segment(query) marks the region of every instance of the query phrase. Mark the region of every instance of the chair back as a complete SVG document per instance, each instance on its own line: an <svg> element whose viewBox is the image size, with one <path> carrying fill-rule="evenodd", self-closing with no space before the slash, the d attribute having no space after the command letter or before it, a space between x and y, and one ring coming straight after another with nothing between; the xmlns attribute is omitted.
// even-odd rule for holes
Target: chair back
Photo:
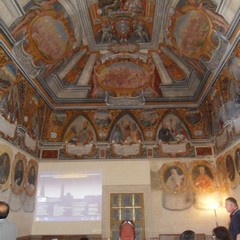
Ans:
<svg viewBox="0 0 240 240"><path fill-rule="evenodd" d="M120 240L134 240L135 238L135 227L132 221L126 220L125 221L124 220L120 226L120 230L119 232L120 238Z"/></svg>

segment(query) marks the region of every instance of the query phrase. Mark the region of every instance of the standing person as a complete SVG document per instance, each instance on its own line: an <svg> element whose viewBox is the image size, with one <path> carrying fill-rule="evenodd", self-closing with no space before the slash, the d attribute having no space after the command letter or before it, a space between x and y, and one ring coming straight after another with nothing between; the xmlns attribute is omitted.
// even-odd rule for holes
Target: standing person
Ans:
<svg viewBox="0 0 240 240"><path fill-rule="evenodd" d="M180 236L179 240L195 240L196 239L196 235L194 231L190 230L187 230L183 232L180 234Z"/></svg>
<svg viewBox="0 0 240 240"><path fill-rule="evenodd" d="M231 234L232 238L232 240L236 240L238 235L239 238L240 236L240 209L238 208L238 204L236 199L232 197L228 197L225 201L225 207L228 213L230 213L230 217L229 230Z"/></svg>
<svg viewBox="0 0 240 240"><path fill-rule="evenodd" d="M222 226L219 226L215 228L214 227L213 232L212 239L215 240L232 240L232 237L230 232L226 227Z"/></svg>
<svg viewBox="0 0 240 240"><path fill-rule="evenodd" d="M2 201L0 201L0 239L3 240L16 240L17 238L17 229L15 224L10 222L6 219L9 213L9 205L6 203Z"/></svg>

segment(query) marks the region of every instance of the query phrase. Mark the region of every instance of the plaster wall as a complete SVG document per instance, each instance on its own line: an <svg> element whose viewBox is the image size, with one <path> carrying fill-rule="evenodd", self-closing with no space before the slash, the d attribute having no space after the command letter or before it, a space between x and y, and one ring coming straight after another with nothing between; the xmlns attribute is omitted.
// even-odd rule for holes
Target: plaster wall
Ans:
<svg viewBox="0 0 240 240"><path fill-rule="evenodd" d="M114 192L137 192L146 192L146 185L150 189L150 178L149 165L148 161L126 160L120 160L122 161L115 160L114 162L106 161L95 161L63 161L59 162L53 161L39 162L39 174L44 171L54 171L60 173L73 172L75 173L80 172L98 172L102 173L103 193L103 211L102 222L92 222L87 225L83 222L72 222L68 224L58 224L50 223L46 224L38 222L33 222L32 235L55 234L102 234L106 237L110 237L108 228L109 218L109 193L109 188Z"/></svg>
<svg viewBox="0 0 240 240"><path fill-rule="evenodd" d="M157 160L153 164L151 160L146 159L144 160L131 160L100 161L86 162L78 161L55 162L40 162L39 169L40 173L46 169L50 170L54 169L57 171L89 170L100 171L103 177L103 207L102 224L94 223L88 226L80 227L79 223L72 223L68 225L64 225L64 228L56 228L58 226L49 224L47 228L40 224L34 223L33 222L32 235L51 234L66 234L66 232L73 234L101 234L105 238L110 238L110 224L109 220L110 212L110 193L119 192L144 192L145 218L145 232L146 238L156 237L161 233L179 233L187 229L192 229L198 233L204 233L207 235L211 235L212 230L217 224L227 226L228 222L228 213L225 211L224 206L220 206L217 210L217 219L215 218L215 214L213 209L200 210L193 207L182 211L173 211L167 210L162 207L162 189L156 190L151 189L151 178L150 173L153 167L156 169L160 168L161 166L167 160ZM240 189L236 188L231 194L237 198ZM189 159L187 161L191 161L195 159ZM168 161L177 161L175 159ZM181 160L186 162L185 158ZM222 202L224 203L224 198Z"/></svg>

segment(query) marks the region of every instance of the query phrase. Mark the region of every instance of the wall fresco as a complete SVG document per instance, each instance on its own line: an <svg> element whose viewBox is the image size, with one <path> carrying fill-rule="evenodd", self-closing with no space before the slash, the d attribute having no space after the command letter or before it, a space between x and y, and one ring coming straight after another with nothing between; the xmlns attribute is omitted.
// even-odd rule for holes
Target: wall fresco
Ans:
<svg viewBox="0 0 240 240"><path fill-rule="evenodd" d="M183 163L179 161L172 162L168 163L164 163L161 167L158 172L160 179L161 190L163 191L163 195L162 206L169 210L184 210L188 208L193 207L201 209L210 209L206 202L206 196L210 199L216 197L218 192L217 186L219 181L216 175L216 171L215 166L207 161L203 160L198 160L193 162L187 163ZM219 197L219 205L221 203Z"/></svg>
<svg viewBox="0 0 240 240"><path fill-rule="evenodd" d="M0 152L0 192L2 199L7 199L10 206L11 211L19 212L22 208L24 212L33 212L35 207L35 197L37 185L38 167L38 162L32 159L28 160L26 156L22 153L18 152L14 154L11 147L1 143L0 147L1 151Z"/></svg>
<svg viewBox="0 0 240 240"><path fill-rule="evenodd" d="M86 151L90 152L94 149L94 154L89 154L95 158L99 158L102 151L99 144L105 144L104 156L107 158L120 156L125 158L130 157L137 156L141 158L146 156L150 150L144 147L145 143L153 141L157 143L152 150L152 157L157 157L161 156L170 157L174 155L189 156L194 156L194 149L191 145L191 137L198 139L208 135L206 118L200 118L198 123L191 124L185 120L186 113L188 113L188 109L184 109L177 111L170 112L166 110L149 109L132 111L116 110L105 110L101 109L94 111L64 111L56 112L47 110L46 119L50 119L47 124L42 137L47 141L62 142L63 146L83 148L79 146L84 146L83 142L74 142L73 139L77 139L77 135L71 127L73 123L71 119L76 119L76 115L81 115L82 126L85 119L92 132L91 136L85 144ZM159 139L158 134L164 121L171 129L172 139L167 142ZM81 149L79 152L78 158L86 157ZM59 158L64 158L65 152L61 152ZM195 132L200 131L201 128L201 134L195 137ZM61 121L56 121L54 116L59 116ZM125 149L124 154L120 154L121 149ZM64 129L68 129L64 134ZM210 155L214 153L211 151Z"/></svg>
<svg viewBox="0 0 240 240"><path fill-rule="evenodd" d="M14 144L19 145L27 151L29 151L34 154L38 153L35 140L39 140L41 134L44 115L44 110L45 104L43 100L39 95L29 84L23 76L23 75L16 66L16 65L10 58L7 53L8 52L1 47L0 62L0 69L2 77L2 86L0 89L0 110L1 114L0 123L0 131L7 138L13 142ZM27 129L25 133L18 135L16 135L17 126L21 126L20 125L25 127Z"/></svg>
<svg viewBox="0 0 240 240"><path fill-rule="evenodd" d="M238 71L239 53L240 45L238 40L233 52L231 54L215 84L213 89L208 96L207 100L210 104L211 115L212 123L212 132L216 137L216 151L219 152L220 151L236 139L239 138L239 129L238 125L240 113L240 107L238 99L239 97L239 80Z"/></svg>

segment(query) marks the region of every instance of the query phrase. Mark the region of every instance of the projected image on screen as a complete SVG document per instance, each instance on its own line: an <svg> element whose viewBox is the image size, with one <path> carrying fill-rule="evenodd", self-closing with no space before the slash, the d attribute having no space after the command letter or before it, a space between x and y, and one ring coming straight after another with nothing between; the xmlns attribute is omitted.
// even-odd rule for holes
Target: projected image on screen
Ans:
<svg viewBox="0 0 240 240"><path fill-rule="evenodd" d="M67 174L58 174L40 173L38 182L38 186L36 208L35 220L38 221L97 221L101 220L102 208L102 179L101 174L97 173Z"/></svg>

